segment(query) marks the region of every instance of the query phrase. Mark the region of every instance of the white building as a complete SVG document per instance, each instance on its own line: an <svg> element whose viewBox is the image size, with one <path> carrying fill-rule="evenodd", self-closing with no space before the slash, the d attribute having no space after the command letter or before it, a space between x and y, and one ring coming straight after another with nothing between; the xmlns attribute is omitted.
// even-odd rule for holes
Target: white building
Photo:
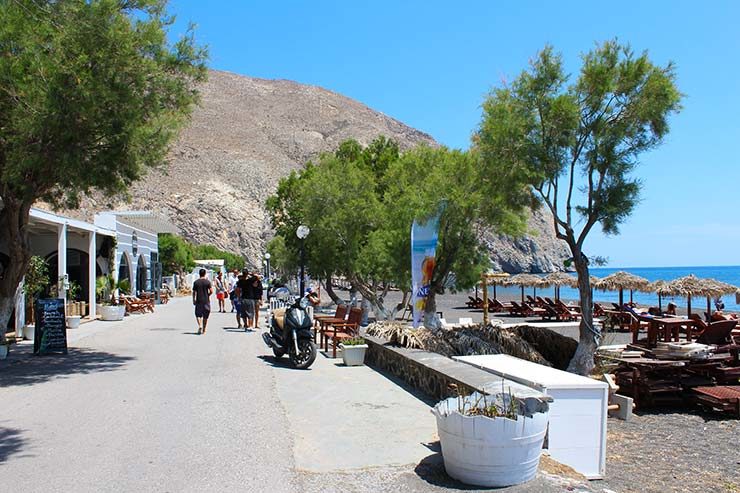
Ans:
<svg viewBox="0 0 740 493"><path fill-rule="evenodd" d="M50 286L58 286L58 296L69 302L69 286L80 286L76 301L87 302L87 318L96 318L96 299L95 286L97 277L112 273L116 279L126 278L130 280L133 292L152 291L157 292L161 284L161 266L159 262L157 233L178 232L177 228L162 217L146 211L108 212L97 214L93 224L73 219L32 207L29 216L28 232L31 254L46 259L49 265ZM16 330L26 324L25 296L18 296L13 324ZM8 262L8 246L4 238L0 238L0 265Z"/></svg>
<svg viewBox="0 0 740 493"><path fill-rule="evenodd" d="M162 270L158 250L158 233L179 233L179 229L163 217L148 211L111 211L95 214L95 225L115 231L117 242L113 269L112 271L116 280L129 279L133 293L150 292L158 292L161 285Z"/></svg>

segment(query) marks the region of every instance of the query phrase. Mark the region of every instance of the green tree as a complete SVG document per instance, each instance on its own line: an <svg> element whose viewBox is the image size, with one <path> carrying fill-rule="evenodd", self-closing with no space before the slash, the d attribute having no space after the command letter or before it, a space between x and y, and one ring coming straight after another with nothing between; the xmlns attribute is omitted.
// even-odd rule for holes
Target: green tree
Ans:
<svg viewBox="0 0 740 493"><path fill-rule="evenodd" d="M440 213L439 230L435 267L425 308L424 325L430 329L440 325L436 313L436 296L448 290L455 291L472 288L490 264L486 247L481 241L481 227L488 226L508 235L521 233L525 225L525 208L518 200L518 194L506 194L504 189L483 194L478 174L479 159L477 153L421 146L403 154L400 159L391 165L384 179L386 190L384 203L383 228L377 232L362 257L374 263L376 268L395 273L394 281L408 287L411 278L410 265L411 250L410 237L411 224L415 220L423 220L435 214Z"/></svg>
<svg viewBox="0 0 740 493"><path fill-rule="evenodd" d="M125 191L128 185L142 176L147 167L161 163L173 138L184 123L197 99L196 83L206 78L205 51L196 46L191 30L173 46L167 42L167 32L175 20L165 13L165 0L16 0L0 3L0 224L0 234L8 240L10 264L0 282L0 327L5 327L11 312L16 288L29 263L28 224L30 207L39 199L54 205L75 206L81 194L96 189L111 193Z"/></svg>
<svg viewBox="0 0 740 493"><path fill-rule="evenodd" d="M192 246L192 255L197 260L223 259L226 270L242 270L245 266L245 260L241 255L222 250L213 245L206 244Z"/></svg>
<svg viewBox="0 0 740 493"><path fill-rule="evenodd" d="M681 95L676 86L674 68L670 62L664 67L653 65L645 52L636 57L630 48L610 40L584 55L578 79L570 86L562 65L562 58L547 46L510 86L495 89L483 103L483 119L473 141L483 156L481 171L487 179L516 189L525 183L530 193L551 211L557 237L568 244L577 273L582 317L578 349L569 366L570 371L586 375L594 365L593 356L601 334L593 324L592 303L589 275L589 261L583 251L585 239L597 223L606 234L617 234L621 223L631 214L639 198L640 180L631 175L639 163L639 155L659 145L669 130L668 117L680 109Z"/></svg>
<svg viewBox="0 0 740 493"><path fill-rule="evenodd" d="M158 234L158 241L159 257L164 269L165 273L178 273L190 271L195 267L192 249L192 246L182 238L176 235L168 233Z"/></svg>

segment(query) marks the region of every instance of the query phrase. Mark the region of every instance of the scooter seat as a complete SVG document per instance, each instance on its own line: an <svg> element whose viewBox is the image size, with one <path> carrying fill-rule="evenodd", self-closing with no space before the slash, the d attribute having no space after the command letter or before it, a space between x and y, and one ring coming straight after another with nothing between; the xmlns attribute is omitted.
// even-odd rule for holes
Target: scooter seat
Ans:
<svg viewBox="0 0 740 493"><path fill-rule="evenodd" d="M285 318L286 308L276 308L272 313L275 320L279 329L283 330L284 328L284 324Z"/></svg>

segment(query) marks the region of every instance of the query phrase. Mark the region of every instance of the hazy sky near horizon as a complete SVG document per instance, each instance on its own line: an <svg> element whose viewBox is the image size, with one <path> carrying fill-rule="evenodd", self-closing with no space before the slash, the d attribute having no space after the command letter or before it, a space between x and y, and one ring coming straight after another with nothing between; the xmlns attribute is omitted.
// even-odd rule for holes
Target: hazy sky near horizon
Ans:
<svg viewBox="0 0 740 493"><path fill-rule="evenodd" d="M642 157L638 172L643 182L642 202L622 227L620 236L606 237L596 230L587 241L586 254L609 257L608 267L727 265L740 265L740 225L737 208L740 186L740 1L625 1L618 4L586 1L473 1L465 2L419 1L346 2L342 1L283 2L170 0L170 10L178 19L174 33L180 32L189 21L197 24L196 40L209 46L212 68L268 79L289 79L337 91L427 133L448 147L466 148L481 116L480 106L487 92L504 81L512 81L547 43L563 54L567 70L576 78L580 65L580 54L591 49L595 43L614 38L630 43L637 53L647 50L653 62L663 65L672 60L676 65L679 89L685 94L682 112L671 118L671 131L661 147Z"/></svg>

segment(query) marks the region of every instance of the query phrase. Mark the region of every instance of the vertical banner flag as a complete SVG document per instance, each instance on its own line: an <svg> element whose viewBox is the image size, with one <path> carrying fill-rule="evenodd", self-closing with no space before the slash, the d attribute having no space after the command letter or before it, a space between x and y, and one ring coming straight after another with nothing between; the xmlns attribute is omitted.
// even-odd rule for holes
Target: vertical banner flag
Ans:
<svg viewBox="0 0 740 493"><path fill-rule="evenodd" d="M435 257L440 217L439 213L422 224L414 220L411 231L411 263L413 299L413 327L416 328L420 325L423 315L435 265Z"/></svg>

